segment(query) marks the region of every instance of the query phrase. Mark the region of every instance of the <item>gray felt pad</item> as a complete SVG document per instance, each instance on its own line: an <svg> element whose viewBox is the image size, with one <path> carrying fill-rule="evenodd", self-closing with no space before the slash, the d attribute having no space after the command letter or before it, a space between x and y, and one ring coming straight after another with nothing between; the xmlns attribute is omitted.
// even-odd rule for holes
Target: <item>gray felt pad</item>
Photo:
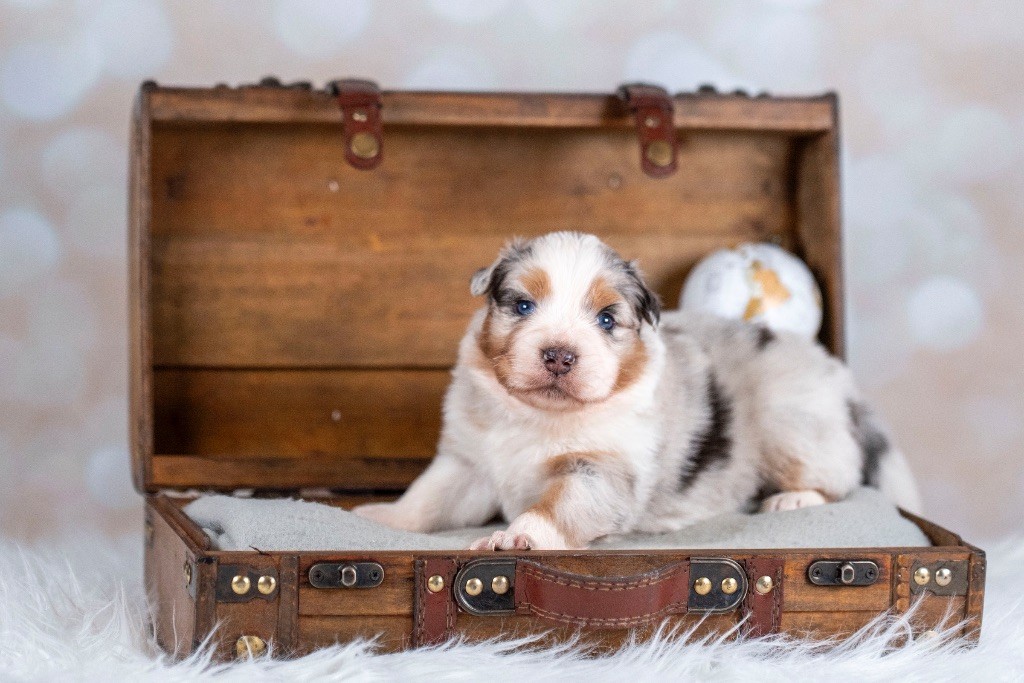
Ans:
<svg viewBox="0 0 1024 683"><path fill-rule="evenodd" d="M607 549L640 549L673 548L690 549L723 548L733 549L928 546L930 542L917 526L900 516L896 508L875 489L862 488L840 502L792 511L754 514L730 513L720 515L674 532L654 535L636 534L596 541L591 547ZM200 525L219 550L313 551L344 550L441 550L466 548L473 540L489 534L495 527L465 529L427 534L394 530L329 505L291 499L252 499L213 495L198 498L184 508L187 515Z"/></svg>

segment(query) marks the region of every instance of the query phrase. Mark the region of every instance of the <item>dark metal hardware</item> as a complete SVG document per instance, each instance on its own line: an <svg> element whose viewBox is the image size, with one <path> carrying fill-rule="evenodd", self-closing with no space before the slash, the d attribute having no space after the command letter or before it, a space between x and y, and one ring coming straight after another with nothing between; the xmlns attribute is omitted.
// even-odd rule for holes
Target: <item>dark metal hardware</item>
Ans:
<svg viewBox="0 0 1024 683"><path fill-rule="evenodd" d="M378 562L346 562L344 563L321 563L315 564L310 568L308 576L311 586L318 588L373 588L382 584L384 577L384 569Z"/></svg>

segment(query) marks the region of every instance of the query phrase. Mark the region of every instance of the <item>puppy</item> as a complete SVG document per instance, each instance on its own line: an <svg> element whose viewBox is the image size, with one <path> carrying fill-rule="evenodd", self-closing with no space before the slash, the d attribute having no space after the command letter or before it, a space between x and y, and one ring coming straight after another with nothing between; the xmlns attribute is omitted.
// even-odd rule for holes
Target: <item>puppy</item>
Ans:
<svg viewBox="0 0 1024 683"><path fill-rule="evenodd" d="M637 268L592 235L561 232L507 245L494 263L471 277L471 293L487 297L486 305L475 314L463 339L443 410L443 427L436 459L397 502L356 507L355 513L396 528L422 532L481 525L500 514L511 524L470 546L474 549L510 550L582 548L599 537L630 532L668 532L720 513L745 510L782 511L840 500L860 485L876 486L904 508L917 509L917 491L903 456L893 447L855 387L848 370L816 343L759 326L674 311L663 314Z"/></svg>

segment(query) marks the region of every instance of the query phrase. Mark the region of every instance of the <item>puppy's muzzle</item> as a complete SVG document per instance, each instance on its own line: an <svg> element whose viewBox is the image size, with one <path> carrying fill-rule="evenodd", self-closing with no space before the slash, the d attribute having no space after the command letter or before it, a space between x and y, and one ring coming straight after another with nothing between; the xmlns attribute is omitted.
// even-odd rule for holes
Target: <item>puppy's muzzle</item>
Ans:
<svg viewBox="0 0 1024 683"><path fill-rule="evenodd" d="M541 353L542 358L545 368L557 377L566 374L571 370L577 359L577 355L574 351L560 347L544 349Z"/></svg>

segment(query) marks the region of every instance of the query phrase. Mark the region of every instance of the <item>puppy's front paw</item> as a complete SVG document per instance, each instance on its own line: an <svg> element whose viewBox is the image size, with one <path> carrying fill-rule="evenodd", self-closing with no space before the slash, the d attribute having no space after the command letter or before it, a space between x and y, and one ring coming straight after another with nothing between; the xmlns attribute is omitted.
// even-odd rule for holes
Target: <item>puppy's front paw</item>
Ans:
<svg viewBox="0 0 1024 683"><path fill-rule="evenodd" d="M409 531L420 531L417 520L402 512L399 506L394 503L373 503L358 506L350 510L356 515L379 523L392 528Z"/></svg>
<svg viewBox="0 0 1024 683"><path fill-rule="evenodd" d="M529 550L535 547L533 540L526 534L520 533L514 533L507 531L495 531L490 537L486 537L479 539L470 545L470 550Z"/></svg>
<svg viewBox="0 0 1024 683"><path fill-rule="evenodd" d="M824 504L828 502L822 494L813 490L803 490L799 491L787 491L770 496L763 501L760 508L760 512L775 512L792 510Z"/></svg>

